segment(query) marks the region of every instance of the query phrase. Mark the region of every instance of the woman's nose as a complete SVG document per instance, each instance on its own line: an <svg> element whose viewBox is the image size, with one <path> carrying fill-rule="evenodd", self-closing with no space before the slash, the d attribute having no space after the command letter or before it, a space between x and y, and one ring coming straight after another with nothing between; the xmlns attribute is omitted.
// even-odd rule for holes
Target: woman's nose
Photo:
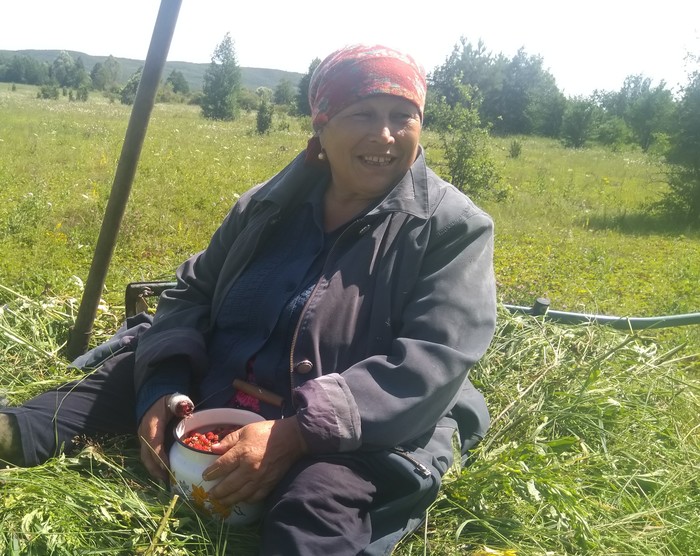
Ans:
<svg viewBox="0 0 700 556"><path fill-rule="evenodd" d="M381 123L378 128L375 132L377 140L380 142L389 144L395 141L392 129L389 125L385 123Z"/></svg>

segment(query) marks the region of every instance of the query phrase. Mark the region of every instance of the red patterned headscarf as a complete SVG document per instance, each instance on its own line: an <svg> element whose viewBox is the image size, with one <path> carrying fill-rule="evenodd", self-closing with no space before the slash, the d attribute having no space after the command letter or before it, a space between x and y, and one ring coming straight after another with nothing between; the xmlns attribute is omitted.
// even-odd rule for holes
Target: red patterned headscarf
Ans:
<svg viewBox="0 0 700 556"><path fill-rule="evenodd" d="M411 102L418 107L422 119L426 93L426 76L423 68L409 55L385 46L377 45L351 45L336 51L325 58L314 71L309 84L309 102L311 109L313 127L316 132L338 113L355 102L374 95L383 94L398 96Z"/></svg>

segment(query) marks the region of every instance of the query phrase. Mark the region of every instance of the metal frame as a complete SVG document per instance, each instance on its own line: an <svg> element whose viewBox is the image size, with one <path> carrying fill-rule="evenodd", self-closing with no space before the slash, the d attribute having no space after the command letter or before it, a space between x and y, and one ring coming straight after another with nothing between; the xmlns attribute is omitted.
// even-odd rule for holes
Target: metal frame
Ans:
<svg viewBox="0 0 700 556"><path fill-rule="evenodd" d="M674 315L649 317L624 317L549 310L550 303L549 299L541 297L536 299L531 307L512 305L504 305L510 312L544 317L548 320L568 325L583 324L591 324L606 325L618 330L633 331L645 329L652 329L700 324L700 313L693 313ZM126 317L130 317L148 308L146 298L160 296L165 290L176 287L177 282L171 281L157 281L155 282L133 282L126 285L125 298L125 309Z"/></svg>

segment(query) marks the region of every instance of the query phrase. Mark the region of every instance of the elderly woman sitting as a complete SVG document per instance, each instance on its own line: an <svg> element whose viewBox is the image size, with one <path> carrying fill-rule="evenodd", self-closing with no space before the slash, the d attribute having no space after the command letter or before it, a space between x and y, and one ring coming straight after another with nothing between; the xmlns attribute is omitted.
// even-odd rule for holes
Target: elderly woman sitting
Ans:
<svg viewBox="0 0 700 556"><path fill-rule="evenodd" d="M495 285L492 268L493 229L491 219L457 189L439 178L426 165L420 141L426 86L424 71L410 56L387 47L358 45L341 49L324 59L311 78L309 97L315 134L306 149L278 174L241 197L205 249L178 268L176 287L163 293L151 327L138 338L137 346L113 357L85 379L0 412L0 426L6 431L1 458L32 466L52 456L76 434L137 433L142 443L142 460L155 477L166 477L168 428L173 416L166 403L176 391L190 396L197 409L232 406L252 410L266 418L230 434L214 449L221 457L203 473L206 479L222 479L210 494L224 504L265 500L261 554L387 554L406 531L416 526L437 494L441 477L453 461L452 436L458 431L464 452L480 440L489 424L484 400L467 379L468 371L489 346L495 324ZM235 378L276 393L283 402L278 405L255 399L231 386Z"/></svg>

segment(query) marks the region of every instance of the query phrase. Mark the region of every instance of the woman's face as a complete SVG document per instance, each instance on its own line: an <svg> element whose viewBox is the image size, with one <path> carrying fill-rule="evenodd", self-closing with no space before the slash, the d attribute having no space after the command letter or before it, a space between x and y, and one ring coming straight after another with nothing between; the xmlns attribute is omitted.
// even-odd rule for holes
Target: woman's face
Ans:
<svg viewBox="0 0 700 556"><path fill-rule="evenodd" d="M333 185L340 188L340 192L351 196L371 199L381 196L407 172L417 156L421 127L419 110L414 104L402 98L389 95L379 95L361 100L349 106L334 116L319 132L319 138L331 168Z"/></svg>

